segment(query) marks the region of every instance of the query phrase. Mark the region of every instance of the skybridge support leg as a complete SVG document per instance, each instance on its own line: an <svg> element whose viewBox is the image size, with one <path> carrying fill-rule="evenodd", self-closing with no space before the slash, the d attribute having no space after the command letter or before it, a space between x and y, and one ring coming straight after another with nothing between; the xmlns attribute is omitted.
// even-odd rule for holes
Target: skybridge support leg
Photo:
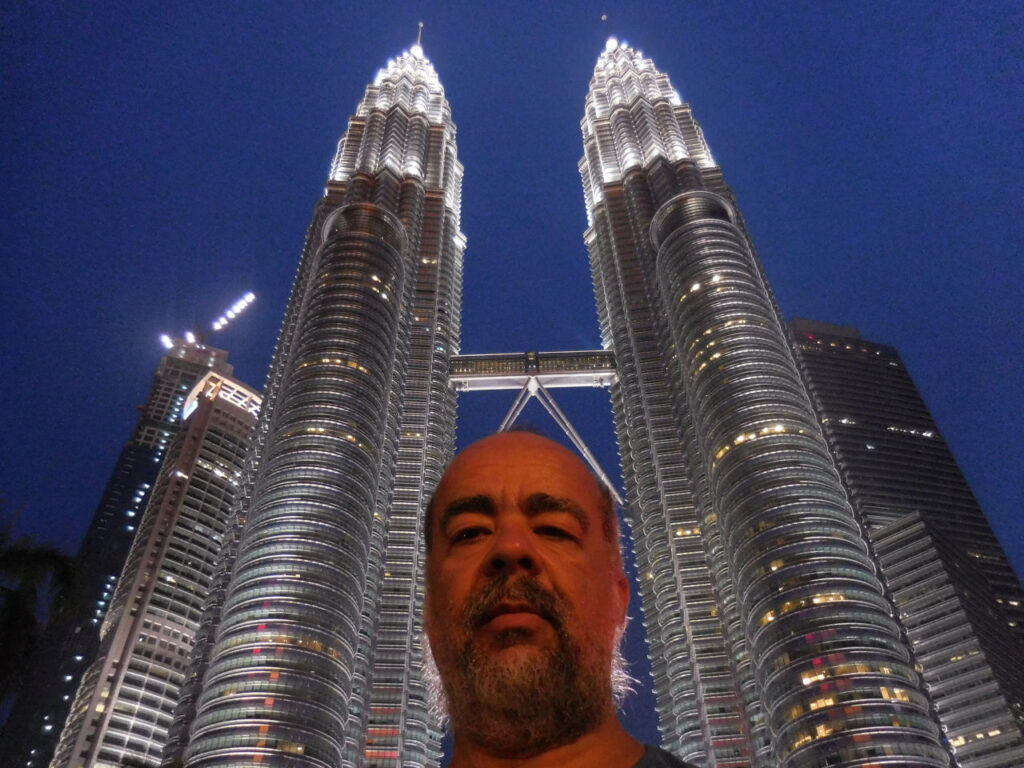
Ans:
<svg viewBox="0 0 1024 768"><path fill-rule="evenodd" d="M530 399L535 397L566 435L602 484L609 490L617 505L622 506L624 502L615 486L601 467L597 460L563 411L559 407L550 393L539 381L536 377L530 377L517 396L510 409L501 423L498 431L508 431L522 412Z"/></svg>

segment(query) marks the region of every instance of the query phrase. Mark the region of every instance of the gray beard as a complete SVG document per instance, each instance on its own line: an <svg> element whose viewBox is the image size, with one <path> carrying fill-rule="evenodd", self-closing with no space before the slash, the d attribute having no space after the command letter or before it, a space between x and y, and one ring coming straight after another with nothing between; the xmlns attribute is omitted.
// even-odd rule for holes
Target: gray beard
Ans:
<svg viewBox="0 0 1024 768"><path fill-rule="evenodd" d="M459 736L474 742L493 754L511 758L528 757L574 741L599 726L611 702L608 671L584 667L582 647L564 628L567 609L562 599L538 586L534 581L521 579L509 584L507 579L501 579L488 586L467 608L464 626L464 641L451 659L444 683L451 719ZM555 628L556 644L549 648L535 648L511 661L481 650L476 641L476 633L484 613L503 599L524 600ZM514 628L496 636L499 647L511 647L528 639L530 632Z"/></svg>

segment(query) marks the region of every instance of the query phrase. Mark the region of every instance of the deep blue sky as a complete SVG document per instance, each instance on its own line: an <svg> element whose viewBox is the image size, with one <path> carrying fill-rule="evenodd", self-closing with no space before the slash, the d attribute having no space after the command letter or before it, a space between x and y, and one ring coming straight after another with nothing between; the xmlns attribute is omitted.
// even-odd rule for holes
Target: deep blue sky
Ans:
<svg viewBox="0 0 1024 768"><path fill-rule="evenodd" d="M249 314L210 341L229 350L239 377L261 386L311 213L346 121L378 68L414 41L417 21L425 21L423 45L446 87L458 128L459 157L464 164L463 229L468 238L463 315L463 352L594 348L599 341L582 233L585 216L577 163L582 152L579 124L592 67L609 34L627 40L653 58L692 107L735 193L785 314L859 327L866 338L898 347L1017 569L1024 570L1024 519L1021 515L1022 254L1024 3L904 3L516 3L507 5L387 3L20 3L5 9L0 30L0 171L4 189L0 203L0 492L11 509L26 507L19 529L70 549L77 546L161 354L157 336L205 326L246 290L259 295ZM610 471L617 465L604 391L558 397ZM461 439L494 429L510 403L511 394L464 397Z"/></svg>

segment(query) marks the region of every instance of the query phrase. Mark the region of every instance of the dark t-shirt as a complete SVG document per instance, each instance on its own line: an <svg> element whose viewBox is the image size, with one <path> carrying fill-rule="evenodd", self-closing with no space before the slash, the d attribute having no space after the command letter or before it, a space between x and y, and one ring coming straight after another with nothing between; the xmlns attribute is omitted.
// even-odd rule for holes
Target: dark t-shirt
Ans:
<svg viewBox="0 0 1024 768"><path fill-rule="evenodd" d="M634 768L695 768L690 764L685 762L665 751L659 748L647 744L645 753L638 763L635 764Z"/></svg>

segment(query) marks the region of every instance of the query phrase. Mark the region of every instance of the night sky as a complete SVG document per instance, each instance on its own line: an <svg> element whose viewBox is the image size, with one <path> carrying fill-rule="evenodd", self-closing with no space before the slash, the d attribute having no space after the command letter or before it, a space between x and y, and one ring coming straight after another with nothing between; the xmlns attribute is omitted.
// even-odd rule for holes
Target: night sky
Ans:
<svg viewBox="0 0 1024 768"><path fill-rule="evenodd" d="M858 327L866 338L898 347L1019 574L1024 570L1024 521L1021 508L1022 256L1024 3L903 3L518 3L505 5L388 3L11 3L0 20L0 171L4 187L0 203L0 493L9 516L24 506L18 531L75 550L162 355L159 334L201 330L248 290L259 298L243 317L208 341L229 351L240 379L262 386L307 227L339 138L375 71L415 41L417 22L425 22L423 45L451 101L464 173L462 227L466 235L463 353L597 348L599 338L583 235L586 220L577 163L583 151L579 125L593 65L611 34L645 51L690 104L737 197L784 314ZM609 472L618 469L605 390L554 393ZM496 429L515 393L469 394L461 399L460 442ZM650 733L649 696L641 695L630 718L641 734ZM552 432L558 428L533 405L526 418Z"/></svg>

